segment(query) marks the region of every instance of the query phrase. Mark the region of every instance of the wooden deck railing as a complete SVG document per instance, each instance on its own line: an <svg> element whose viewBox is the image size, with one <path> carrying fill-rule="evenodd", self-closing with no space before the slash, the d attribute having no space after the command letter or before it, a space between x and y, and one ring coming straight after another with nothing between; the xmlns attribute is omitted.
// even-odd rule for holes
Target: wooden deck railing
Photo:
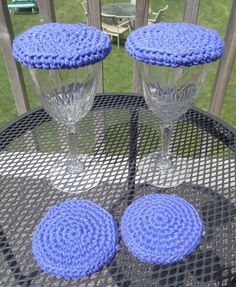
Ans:
<svg viewBox="0 0 236 287"><path fill-rule="evenodd" d="M7 69L12 90L18 114L21 114L29 110L29 104L27 96L26 91L24 80L21 67L19 63L12 57L12 49L13 31L12 27L9 13L6 1L2 0L0 2L0 42Z"/></svg>
<svg viewBox="0 0 236 287"><path fill-rule="evenodd" d="M24 113L29 110L29 104L22 72L20 65L16 62L12 56L12 49L13 31L6 0L0 0L0 41L12 89L18 114ZM227 26L225 40L226 44L225 48L225 52L219 63L212 95L209 107L209 111L216 116L220 115L223 106L224 98L227 88L228 82L230 78L236 53L236 0L233 0L231 11ZM88 18L88 23L100 29L101 29L101 0L87 0ZM54 6L53 0L38 0L38 4L41 18L41 22L51 22L56 21ZM185 6L183 16L183 21L193 23L197 23L198 13L200 4L200 0L185 0ZM136 0L136 17L135 26L136 28L147 24L148 14L149 0ZM138 79L136 64L134 64L133 79L133 90L138 93L141 92L140 82ZM100 79L98 88L98 92L103 92L103 65L101 62L100 67Z"/></svg>

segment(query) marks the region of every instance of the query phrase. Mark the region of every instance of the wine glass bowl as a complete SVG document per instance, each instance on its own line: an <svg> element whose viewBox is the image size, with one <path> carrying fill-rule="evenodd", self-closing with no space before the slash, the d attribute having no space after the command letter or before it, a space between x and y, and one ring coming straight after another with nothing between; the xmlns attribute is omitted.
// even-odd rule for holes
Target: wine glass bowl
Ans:
<svg viewBox="0 0 236 287"><path fill-rule="evenodd" d="M150 65L143 63L138 63L138 68L141 78L144 96L150 110L159 117L162 121L167 123L175 121L189 109L194 104L205 78L207 70L207 65L178 68L174 69L169 67L154 65Z"/></svg>
<svg viewBox="0 0 236 287"><path fill-rule="evenodd" d="M30 74L38 95L46 111L57 121L67 126L73 126L80 120L87 115L92 106L96 91L96 87L98 79L98 64L95 65L77 69L51 70L31 69Z"/></svg>

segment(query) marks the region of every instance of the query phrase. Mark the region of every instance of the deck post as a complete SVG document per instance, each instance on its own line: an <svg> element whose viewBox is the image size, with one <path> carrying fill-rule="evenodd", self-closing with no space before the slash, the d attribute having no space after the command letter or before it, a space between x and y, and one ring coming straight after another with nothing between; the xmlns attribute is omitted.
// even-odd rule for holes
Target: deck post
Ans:
<svg viewBox="0 0 236 287"><path fill-rule="evenodd" d="M24 80L22 70L20 64L16 61L12 55L12 42L14 37L12 25L6 0L0 0L0 45L1 45L9 78L16 107L18 114L22 114L30 109L29 101L28 100Z"/></svg>
<svg viewBox="0 0 236 287"><path fill-rule="evenodd" d="M56 22L56 19L54 5L54 1L52 0L38 0L38 4L41 18L41 22L44 23Z"/></svg>
<svg viewBox="0 0 236 287"><path fill-rule="evenodd" d="M223 55L219 63L217 72L214 85L213 92L210 103L209 108L209 112L218 117L219 117L223 106L224 98L226 93L229 80L231 75L236 54L236 0L233 0L233 2L229 19L227 26L225 40L225 50Z"/></svg>
<svg viewBox="0 0 236 287"><path fill-rule="evenodd" d="M88 24L97 28L101 30L101 0L87 0L88 19ZM97 88L97 92L101 93L104 91L104 87L103 64L102 62L97 64L99 65L99 78Z"/></svg>
<svg viewBox="0 0 236 287"><path fill-rule="evenodd" d="M148 18L149 4L149 0L136 0L136 11L135 28L137 28L148 24ZM139 77L137 66L137 64L138 63L134 62L133 67L133 90L134 92L139 94L142 93L142 88L141 81Z"/></svg>
<svg viewBox="0 0 236 287"><path fill-rule="evenodd" d="M185 0L185 5L183 19L184 22L194 23L195 24L197 23L199 10L200 4L200 0Z"/></svg>

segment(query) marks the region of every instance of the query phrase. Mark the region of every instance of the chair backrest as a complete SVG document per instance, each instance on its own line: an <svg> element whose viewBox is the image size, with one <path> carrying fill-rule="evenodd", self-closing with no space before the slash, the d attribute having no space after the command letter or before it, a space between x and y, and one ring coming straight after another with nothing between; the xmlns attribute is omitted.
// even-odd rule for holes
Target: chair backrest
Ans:
<svg viewBox="0 0 236 287"><path fill-rule="evenodd" d="M87 15L88 15L87 8L87 1L82 1L81 3L84 10L84 14Z"/></svg>
<svg viewBox="0 0 236 287"><path fill-rule="evenodd" d="M160 22L163 18L166 10L168 9L168 5L165 6L165 7L161 9L157 12L155 13L156 12L152 12L153 15L155 15L154 22L156 23Z"/></svg>
<svg viewBox="0 0 236 287"><path fill-rule="evenodd" d="M118 27L119 23L118 22L118 18L114 15L109 15L103 14L101 15L102 17L102 23L103 23L110 26Z"/></svg>

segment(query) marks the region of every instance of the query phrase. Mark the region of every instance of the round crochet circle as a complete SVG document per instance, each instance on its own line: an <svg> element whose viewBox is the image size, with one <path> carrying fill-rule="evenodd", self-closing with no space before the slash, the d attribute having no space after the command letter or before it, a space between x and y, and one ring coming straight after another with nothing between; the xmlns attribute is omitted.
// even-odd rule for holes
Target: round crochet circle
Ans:
<svg viewBox="0 0 236 287"><path fill-rule="evenodd" d="M162 66L177 67L181 67L209 63L218 59L223 54L224 48L224 42L217 32L194 24L186 23L159 23L151 25L145 26L138 29L131 33L128 37L125 45L128 52L133 58L139 61L150 64L157 64Z"/></svg>
<svg viewBox="0 0 236 287"><path fill-rule="evenodd" d="M46 23L41 25L35 26L16 37L13 42L13 54L16 59L17 60L24 65L31 68L44 69L66 69L82 67L102 61L111 51L111 45L109 37L101 31L93 27L83 24Z"/></svg>
<svg viewBox="0 0 236 287"><path fill-rule="evenodd" d="M176 262L195 251L200 242L203 231L203 226L200 218L193 206L183 199L175 195L151 194L134 201L126 210L121 221L121 230L124 242L131 253L143 262L162 264L168 264Z"/></svg>
<svg viewBox="0 0 236 287"><path fill-rule="evenodd" d="M35 258L38 264L45 272L65 278L70 279L83 278L81 277L88 276L97 271L110 262L118 250L118 237L117 228L112 216L102 208L95 204L87 200L70 200L60 204L56 205L50 208L48 212L37 227L34 233L32 241L32 250Z"/></svg>

